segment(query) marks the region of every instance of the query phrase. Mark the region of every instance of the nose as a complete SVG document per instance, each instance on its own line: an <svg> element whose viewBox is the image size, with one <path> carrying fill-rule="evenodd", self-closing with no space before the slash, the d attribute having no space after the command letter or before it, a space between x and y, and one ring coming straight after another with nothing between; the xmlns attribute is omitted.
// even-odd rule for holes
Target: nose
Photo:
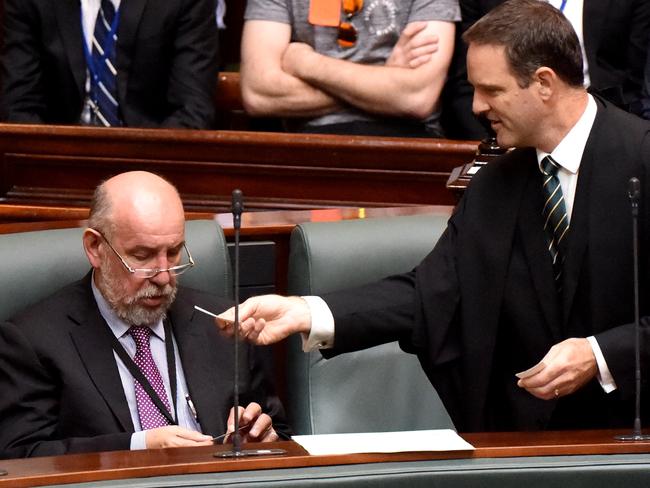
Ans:
<svg viewBox="0 0 650 488"><path fill-rule="evenodd" d="M152 282L155 284L160 287L164 286L170 283L173 279L171 275L168 271L161 271L153 277L148 280Z"/></svg>
<svg viewBox="0 0 650 488"><path fill-rule="evenodd" d="M489 104L486 103L484 99L479 93L475 91L473 97L472 106L472 110L475 115L479 116L483 115L487 113L489 109Z"/></svg>

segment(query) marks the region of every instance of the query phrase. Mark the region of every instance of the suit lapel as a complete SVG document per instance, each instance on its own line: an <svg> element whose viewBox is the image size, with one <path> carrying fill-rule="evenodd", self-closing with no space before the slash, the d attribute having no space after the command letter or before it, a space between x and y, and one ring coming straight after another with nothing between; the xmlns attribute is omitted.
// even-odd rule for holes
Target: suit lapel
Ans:
<svg viewBox="0 0 650 488"><path fill-rule="evenodd" d="M232 389L230 376L224 377L221 371L214 371L218 366L214 357L219 354L213 341L206 334L204 325L200 323L205 318L200 314L193 314L191 308L186 306L181 300L177 300L170 311L169 315L177 344L189 393L196 408L203 432L214 435L224 432L225 426L223 422L221 406L224 402L224 394Z"/></svg>
<svg viewBox="0 0 650 488"><path fill-rule="evenodd" d="M54 10L59 28L58 30L62 38L66 54L68 58L70 68L76 83L77 88L79 92L80 100L83 100L85 91L86 69L85 59L83 51L83 45L84 39L81 26L81 8L78 0L57 0L49 3Z"/></svg>
<svg viewBox="0 0 650 488"><path fill-rule="evenodd" d="M119 13L120 17L119 21L116 62L118 73L118 93L119 99L125 101L128 83L128 76L132 60L131 56L134 51L133 47L136 42L136 38L144 10L148 0L123 0L120 6Z"/></svg>
<svg viewBox="0 0 650 488"><path fill-rule="evenodd" d="M71 332L72 339L91 379L124 430L128 432L134 429L123 387L111 345L110 336L111 332L101 316L92 296L89 277L87 277L87 307L78 313L71 313L70 318L80 326Z"/></svg>
<svg viewBox="0 0 650 488"><path fill-rule="evenodd" d="M529 196L523 199L519 215L518 226L534 287L545 319L556 342L561 338L559 300L557 294L557 290L553 275L551 256L545 244L546 242L543 227L543 219L541 211L543 203L542 188L542 177L535 160L535 164L531 164L524 194Z"/></svg>
<svg viewBox="0 0 650 488"><path fill-rule="evenodd" d="M582 157L570 225L563 275L562 306L562 323L565 327L569 319L582 269L589 238L589 225L591 182L594 160L598 157L594 147L593 136L591 134Z"/></svg>

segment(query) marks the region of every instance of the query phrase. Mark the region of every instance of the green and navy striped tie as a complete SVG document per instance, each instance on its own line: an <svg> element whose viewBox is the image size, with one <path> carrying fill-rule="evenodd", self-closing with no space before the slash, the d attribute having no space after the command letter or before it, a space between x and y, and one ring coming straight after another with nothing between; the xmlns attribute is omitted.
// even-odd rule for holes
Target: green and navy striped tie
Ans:
<svg viewBox="0 0 650 488"><path fill-rule="evenodd" d="M549 155L543 159L541 164L542 172L544 176L543 185L544 204L542 212L544 223L544 227L548 249L552 257L554 276L557 286L559 292L562 286L562 272L565 253L565 241L569 227L569 221L563 194L557 174L560 166Z"/></svg>

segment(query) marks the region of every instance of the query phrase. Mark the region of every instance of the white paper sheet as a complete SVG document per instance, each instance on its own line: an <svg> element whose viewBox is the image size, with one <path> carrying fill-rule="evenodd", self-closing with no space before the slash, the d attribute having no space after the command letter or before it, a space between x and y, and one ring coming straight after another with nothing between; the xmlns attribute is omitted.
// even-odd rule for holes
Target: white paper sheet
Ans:
<svg viewBox="0 0 650 488"><path fill-rule="evenodd" d="M473 446L460 437L456 432L450 429L440 430L406 431L398 432L364 433L309 435L292 436L292 439L299 444L312 455L331 455L338 454L371 453L411 452L422 451L453 451L474 450Z"/></svg>

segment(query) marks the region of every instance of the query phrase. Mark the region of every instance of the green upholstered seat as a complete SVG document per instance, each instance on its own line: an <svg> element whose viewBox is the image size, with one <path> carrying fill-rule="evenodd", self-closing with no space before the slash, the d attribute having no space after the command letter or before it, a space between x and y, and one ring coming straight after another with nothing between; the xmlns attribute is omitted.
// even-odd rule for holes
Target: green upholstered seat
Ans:
<svg viewBox="0 0 650 488"><path fill-rule="evenodd" d="M340 355L327 361L318 352L302 353L299 337L290 339L288 355L288 410L290 423L297 434L410 430L454 427L438 396L421 369L415 356L403 352L395 342L362 351ZM297 295L315 295L359 285L393 274L409 271L430 251L446 226L446 216L421 215L415 216L322 223L307 223L297 226L292 233L289 263L289 293Z"/></svg>

